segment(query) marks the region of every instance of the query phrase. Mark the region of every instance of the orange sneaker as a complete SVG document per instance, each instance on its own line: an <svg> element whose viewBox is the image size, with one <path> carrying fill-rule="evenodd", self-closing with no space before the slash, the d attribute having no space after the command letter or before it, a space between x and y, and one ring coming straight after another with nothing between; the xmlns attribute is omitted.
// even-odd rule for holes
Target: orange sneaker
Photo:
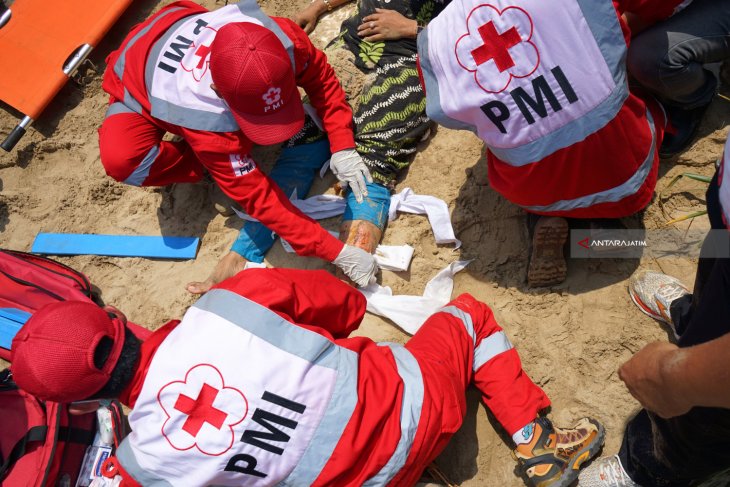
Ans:
<svg viewBox="0 0 730 487"><path fill-rule="evenodd" d="M529 443L518 445L513 452L513 456L519 463L523 473L527 476L534 487L566 487L574 482L578 478L580 466L595 456L603 445L605 434L603 426L593 419L584 418L579 421L570 429L555 428L546 417L538 417L532 439Z"/></svg>

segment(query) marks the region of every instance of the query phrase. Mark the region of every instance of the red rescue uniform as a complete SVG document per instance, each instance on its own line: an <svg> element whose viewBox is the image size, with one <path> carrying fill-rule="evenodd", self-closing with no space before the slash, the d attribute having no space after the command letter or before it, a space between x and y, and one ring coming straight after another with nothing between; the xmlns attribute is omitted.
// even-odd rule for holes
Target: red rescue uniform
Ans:
<svg viewBox="0 0 730 487"><path fill-rule="evenodd" d="M427 94L427 113L432 119L448 127L473 130L486 144L490 186L508 199L532 213L579 218L616 218L630 215L644 208L652 198L658 172L658 150L666 121L660 105L654 99L629 89L625 57L631 34L622 14L634 14L647 25L664 19L689 2L684 0L558 0L548 3L537 0L494 0L488 4L475 0L461 0L451 2L418 38L420 64Z"/></svg>
<svg viewBox="0 0 730 487"><path fill-rule="evenodd" d="M233 5L211 12L192 2L180 1L169 5L133 29L119 48L107 58L108 67L102 86L111 96L107 117L99 130L101 160L108 174L116 180L142 186L158 186L181 182L200 181L205 168L227 195L240 204L244 210L286 240L299 255L316 256L332 262L344 246L313 220L302 214L256 164L250 155L252 143L236 126L220 99L211 92L200 97L199 106L210 105L212 111L192 111L168 101L161 101L152 93L152 74L158 65L167 71L186 67L185 60L176 64L167 58L156 65L152 55L156 47L170 35L193 42L184 46L197 62L191 69L191 76L203 84L209 83L209 74L194 68L207 67L205 46L196 46L190 34L176 31L185 20L200 18L200 24L214 25L214 21L251 19L274 31L286 43L291 56L297 85L304 89L321 119L328 136L332 153L355 146L352 128L352 113L337 79L323 52L315 48L303 31L289 19L265 17L260 11L251 11L250 4L239 8ZM165 132L181 136L184 141L162 141ZM181 54L182 48L172 44Z"/></svg>
<svg viewBox="0 0 730 487"><path fill-rule="evenodd" d="M134 378L120 399L134 409L129 418L133 432L120 447L110 475L120 472L128 485L159 482L163 485L270 485L283 482L289 485L412 485L459 428L466 412L465 390L473 382L499 423L512 434L536 418L537 412L551 404L545 394L525 375L517 354L487 306L464 293L431 317L405 346L375 342L365 337L348 338L362 320L366 304L363 295L327 273L284 269L251 269L220 284L189 309L182 322L172 322L155 332L142 346L142 356Z"/></svg>

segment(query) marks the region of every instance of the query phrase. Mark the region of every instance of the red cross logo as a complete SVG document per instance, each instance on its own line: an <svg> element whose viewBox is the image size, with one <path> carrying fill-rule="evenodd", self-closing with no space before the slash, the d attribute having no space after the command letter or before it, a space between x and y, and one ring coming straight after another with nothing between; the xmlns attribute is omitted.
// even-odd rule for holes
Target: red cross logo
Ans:
<svg viewBox="0 0 730 487"><path fill-rule="evenodd" d="M522 41L517 30L514 26L503 33L498 33L494 25L493 21L491 21L479 27L478 32L485 43L481 46L471 51L473 57L478 66L490 60L494 60L500 72L503 72L515 65L513 58L509 55L509 49Z"/></svg>
<svg viewBox="0 0 730 487"><path fill-rule="evenodd" d="M210 53L211 47L205 45L201 45L195 52L195 56L201 57L195 69L202 69L209 53Z"/></svg>
<svg viewBox="0 0 730 487"><path fill-rule="evenodd" d="M537 48L532 41L534 27L531 17L523 8L511 6L503 10L488 4L483 4L474 8L466 18L466 32L458 39L454 48L457 61L461 67L472 73L477 85L487 93L499 93L506 90L513 78L524 78L534 73L539 66L540 56Z"/></svg>
<svg viewBox="0 0 730 487"><path fill-rule="evenodd" d="M234 427L242 422L247 415L248 403L240 389L226 385L222 374L215 366L208 364L198 364L189 369L183 380L173 381L163 386L158 393L157 398L164 414L161 432L172 448L183 451L195 448L205 455L218 456L231 449L237 436L234 432Z"/></svg>
<svg viewBox="0 0 730 487"><path fill-rule="evenodd" d="M197 436L204 423L208 423L219 429L224 423L228 414L212 406L212 404L220 391L208 384L204 384L197 398L193 399L185 395L180 394L174 407L175 409L189 416L181 428L194 437Z"/></svg>
<svg viewBox="0 0 730 487"><path fill-rule="evenodd" d="M202 29L200 35L194 36L194 40L181 63L182 69L191 74L195 82L201 82L205 76L209 76L209 67L211 47L217 33L217 29L207 26Z"/></svg>

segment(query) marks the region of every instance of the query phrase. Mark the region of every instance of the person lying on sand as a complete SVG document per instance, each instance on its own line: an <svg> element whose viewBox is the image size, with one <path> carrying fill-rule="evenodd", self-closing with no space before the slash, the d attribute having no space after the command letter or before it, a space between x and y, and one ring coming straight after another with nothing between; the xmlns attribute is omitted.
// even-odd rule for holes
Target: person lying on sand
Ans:
<svg viewBox="0 0 730 487"><path fill-rule="evenodd" d="M39 398L63 402L114 397L133 409L128 417L132 432L118 447L115 457L102 468L106 476L123 476L125 485L280 485L308 486L413 485L461 425L466 413L466 388L472 383L479 389L486 405L515 442L514 456L534 487L566 487L577 478L580 467L598 452L604 440L604 428L592 418L580 419L572 429L557 428L540 412L551 404L547 396L524 372L519 356L487 305L464 293L429 318L407 344L377 343L365 337L347 338L361 324L367 304L363 294L324 271L281 269L247 269L214 287L188 310L182 320L166 323L141 344L125 326L126 320L118 309L109 314L94 304L79 302L52 303L36 312L12 341L12 373L18 386Z"/></svg>

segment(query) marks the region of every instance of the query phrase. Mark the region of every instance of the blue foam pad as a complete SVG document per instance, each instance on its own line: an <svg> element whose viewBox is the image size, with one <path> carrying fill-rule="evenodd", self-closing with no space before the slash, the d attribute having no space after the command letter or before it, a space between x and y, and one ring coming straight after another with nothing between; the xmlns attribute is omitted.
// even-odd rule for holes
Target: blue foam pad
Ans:
<svg viewBox="0 0 730 487"><path fill-rule="evenodd" d="M0 348L10 349L12 340L16 334L27 320L31 317L31 313L15 308L0 308Z"/></svg>
<svg viewBox="0 0 730 487"><path fill-rule="evenodd" d="M195 258L200 238L192 237L107 235L83 234L39 233L35 239L31 251L35 253L57 255L98 255L124 257L141 257L167 259L190 259Z"/></svg>

